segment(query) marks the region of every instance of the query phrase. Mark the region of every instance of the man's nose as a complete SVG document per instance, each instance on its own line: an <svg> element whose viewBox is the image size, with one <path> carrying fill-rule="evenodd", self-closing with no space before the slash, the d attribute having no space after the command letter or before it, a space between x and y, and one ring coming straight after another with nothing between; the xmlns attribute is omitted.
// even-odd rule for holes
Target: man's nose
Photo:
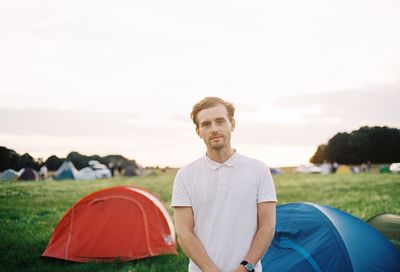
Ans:
<svg viewBox="0 0 400 272"><path fill-rule="evenodd" d="M212 122L211 125L211 130L212 132L217 131L217 126L215 122Z"/></svg>

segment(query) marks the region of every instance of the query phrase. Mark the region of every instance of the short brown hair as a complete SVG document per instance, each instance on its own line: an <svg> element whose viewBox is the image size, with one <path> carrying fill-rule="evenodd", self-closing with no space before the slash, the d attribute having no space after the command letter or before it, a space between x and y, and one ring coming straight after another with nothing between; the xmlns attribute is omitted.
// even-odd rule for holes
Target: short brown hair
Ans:
<svg viewBox="0 0 400 272"><path fill-rule="evenodd" d="M235 108L233 104L222 99L218 97L206 97L194 105L190 116L197 128L199 126L197 122L197 115L201 110L206 109L220 105L224 105L227 110L229 119L231 122L234 116Z"/></svg>

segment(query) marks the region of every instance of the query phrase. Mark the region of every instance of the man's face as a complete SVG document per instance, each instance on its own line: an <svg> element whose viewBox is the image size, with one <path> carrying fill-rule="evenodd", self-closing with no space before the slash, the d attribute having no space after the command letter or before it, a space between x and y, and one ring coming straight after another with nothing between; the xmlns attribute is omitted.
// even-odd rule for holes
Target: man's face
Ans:
<svg viewBox="0 0 400 272"><path fill-rule="evenodd" d="M196 131L199 136L203 140L206 145L208 149L220 150L225 147L230 146L231 134L235 126L235 122L232 118L231 122L229 119L227 110L224 105L219 105L214 107L206 109L201 110L197 115L197 119L198 127L196 127Z"/></svg>

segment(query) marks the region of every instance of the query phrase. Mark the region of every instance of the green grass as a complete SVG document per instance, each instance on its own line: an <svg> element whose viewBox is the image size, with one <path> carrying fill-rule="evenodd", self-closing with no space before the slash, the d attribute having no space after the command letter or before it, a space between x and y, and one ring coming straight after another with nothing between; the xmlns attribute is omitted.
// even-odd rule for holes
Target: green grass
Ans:
<svg viewBox="0 0 400 272"><path fill-rule="evenodd" d="M87 181L70 181L58 182L54 181L34 182L0 182L0 263L4 271L138 271L158 271L187 271L187 259L179 248L179 256L166 255L129 262L95 263L80 264L69 262L49 259L40 257L45 248L56 225L68 208L81 198L90 193L103 188L120 185L133 185L149 189L155 194L169 207L174 173L160 175L130 178L117 178L105 180ZM390 174L375 174L339 174L335 175L287 174L274 177L278 196L279 204L294 202L310 202L328 205L341 209L365 220L380 212L388 212L400 214L400 175ZM400 241L392 241L398 246Z"/></svg>

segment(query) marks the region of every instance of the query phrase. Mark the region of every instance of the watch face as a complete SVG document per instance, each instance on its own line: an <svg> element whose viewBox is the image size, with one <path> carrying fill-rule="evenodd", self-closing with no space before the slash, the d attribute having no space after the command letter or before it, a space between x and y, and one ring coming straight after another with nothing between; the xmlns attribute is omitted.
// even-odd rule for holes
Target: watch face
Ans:
<svg viewBox="0 0 400 272"><path fill-rule="evenodd" d="M250 263L247 263L245 266L246 270L249 271L253 271L254 270L254 266Z"/></svg>

